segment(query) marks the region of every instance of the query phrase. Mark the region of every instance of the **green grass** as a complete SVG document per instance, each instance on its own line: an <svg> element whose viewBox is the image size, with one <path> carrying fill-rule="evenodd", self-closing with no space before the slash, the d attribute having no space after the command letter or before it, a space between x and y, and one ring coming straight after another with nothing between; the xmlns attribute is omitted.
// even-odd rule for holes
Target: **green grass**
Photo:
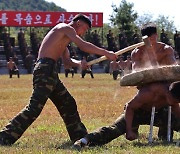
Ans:
<svg viewBox="0 0 180 154"><path fill-rule="evenodd" d="M109 74L94 74L95 78L92 80L88 74L84 79L81 79L79 74L75 74L75 78L65 78L63 73L59 75L64 84L76 100L81 119L86 126L89 132L93 131L99 127L111 124L123 111L124 104L134 96L136 92L136 88L132 87L119 87L119 80L115 81L112 78ZM0 153L21 154L27 153L40 154L54 154L58 153L61 154L80 153L73 149L63 122L52 102L49 99L41 114L37 119L27 130L19 140L14 145L5 147L0 145ZM14 116L28 103L32 90L32 75L21 75L20 80L15 76L11 79L9 79L8 75L0 75L0 129L9 122L10 119ZM119 153L132 154L136 153L139 154L150 153L157 154L161 153L166 154L175 153L179 153L179 148L173 144L168 145L159 141L150 146L147 143L147 139L149 128L149 126L141 126L139 131L141 135L139 139L131 142L125 139L124 135L101 147L86 148L80 152L86 154L107 154L111 153L114 154ZM179 139L180 134L175 132L174 139ZM157 128L155 128L154 135L155 140L157 140Z"/></svg>

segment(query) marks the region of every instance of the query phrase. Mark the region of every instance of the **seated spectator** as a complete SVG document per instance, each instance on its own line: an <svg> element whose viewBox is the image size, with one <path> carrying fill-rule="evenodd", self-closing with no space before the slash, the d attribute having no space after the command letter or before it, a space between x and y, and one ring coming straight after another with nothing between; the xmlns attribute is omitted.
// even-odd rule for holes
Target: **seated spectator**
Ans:
<svg viewBox="0 0 180 154"><path fill-rule="evenodd" d="M119 56L119 62L118 60L119 66L122 71L121 75L123 76L124 75L124 71L126 66L124 59L124 56L122 55Z"/></svg>
<svg viewBox="0 0 180 154"><path fill-rule="evenodd" d="M7 67L9 71L9 77L12 78L12 75L15 74L16 74L18 78L20 78L19 71L17 67L17 66L13 60L12 56L11 58L10 56L9 61L7 64Z"/></svg>
<svg viewBox="0 0 180 154"><path fill-rule="evenodd" d="M73 74L72 75L72 79L74 75L74 69L73 68L66 65L64 65L65 75L66 79L67 78L69 73Z"/></svg>
<svg viewBox="0 0 180 154"><path fill-rule="evenodd" d="M127 57L127 60L125 60L124 64L125 62L124 74L128 74L131 73L132 69L132 65L131 56L129 54Z"/></svg>
<svg viewBox="0 0 180 154"><path fill-rule="evenodd" d="M88 73L91 75L91 78L94 78L92 71L91 66L88 66L88 68L82 68L82 73L81 71L82 78L84 78L87 72ZM82 60L82 63L87 63L85 55Z"/></svg>
<svg viewBox="0 0 180 154"><path fill-rule="evenodd" d="M114 75L113 76L113 79L116 80L117 80L118 74L120 74L121 76L122 71L119 65L119 62L116 60L112 61L110 63L110 74Z"/></svg>

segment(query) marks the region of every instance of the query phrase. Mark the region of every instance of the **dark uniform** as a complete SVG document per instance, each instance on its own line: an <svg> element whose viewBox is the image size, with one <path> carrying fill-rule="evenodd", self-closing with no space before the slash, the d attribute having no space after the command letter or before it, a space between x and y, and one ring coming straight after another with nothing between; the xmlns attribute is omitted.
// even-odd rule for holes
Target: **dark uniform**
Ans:
<svg viewBox="0 0 180 154"><path fill-rule="evenodd" d="M104 127L102 127L97 131L91 133L85 136L89 141L89 146L101 145L105 144L122 135L126 133L126 127L125 116L123 113L112 125ZM155 112L154 126L160 127L159 128L158 137L162 139L167 139L167 134L168 110L166 107ZM139 133L138 132L139 125L149 125L150 123L151 116L151 112L148 112L141 109L140 109L136 111L135 111L134 115L133 124L132 128L135 133ZM172 116L171 124L171 139L173 136L173 130L178 131L180 131L180 119L175 118L173 114Z"/></svg>
<svg viewBox="0 0 180 154"><path fill-rule="evenodd" d="M10 121L8 125L3 128L4 129L0 131L0 145L10 145L12 144L19 139L24 132L34 121L37 118L41 112L48 98L50 98L56 107L58 109L59 113L63 119L70 137L70 138L73 142L83 137L87 134L87 131L84 125L81 121L78 113L76 103L74 99L64 86L62 82L59 80L56 66L56 62L52 59L48 58L42 58L38 60L34 69L33 75L33 91L32 96L30 99L30 103L17 115Z"/></svg>

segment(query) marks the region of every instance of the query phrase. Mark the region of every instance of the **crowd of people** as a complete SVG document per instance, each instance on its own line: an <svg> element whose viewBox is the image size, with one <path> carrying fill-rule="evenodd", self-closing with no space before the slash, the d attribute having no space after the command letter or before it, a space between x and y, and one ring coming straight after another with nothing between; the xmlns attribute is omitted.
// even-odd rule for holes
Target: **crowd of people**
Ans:
<svg viewBox="0 0 180 154"><path fill-rule="evenodd" d="M15 39L13 39L7 31L5 28L4 31L1 35L2 44L4 47L4 54L6 55L6 59L8 62L11 56L18 67L19 64L18 57L19 53L22 57L23 62L24 66L27 70L27 73L32 73L32 70L35 62L37 58L38 53L41 40L39 40L38 35L38 34L33 28L30 32L30 47L28 47L25 37L25 33L21 27L20 29L17 36L17 42L19 47L18 51L15 47ZM110 28L106 36L107 44L107 46L103 46L102 41L102 39L97 30L96 28L95 30L89 31L86 33L85 37L84 37L86 41L88 41L97 46L115 52L128 46L131 45L128 41L126 34L123 30L124 29L119 29L119 33L115 36ZM68 46L71 58L75 59L80 60L84 57L88 58L89 56L92 59L98 58L99 56L95 54L93 55L87 53L75 46L70 43ZM175 34L174 35L174 43L173 47L175 51L176 57L178 60L180 56L180 33L176 30ZM160 34L160 41L167 44L172 46L169 39L167 34L165 32L163 28ZM141 35L136 29L134 33L132 36L131 40L133 40L133 44L137 43L141 41ZM104 72L109 73L110 67L110 62L107 62L107 66L104 66L105 69ZM123 56L124 61L128 59L130 52L128 53L124 53ZM77 73L77 68L70 68L71 72ZM59 58L60 63L58 63L60 69L62 64L60 59ZM67 76L67 70L68 69L64 68L65 72L66 76ZM121 69L117 72L122 72L122 66ZM101 62L100 65L102 64Z"/></svg>

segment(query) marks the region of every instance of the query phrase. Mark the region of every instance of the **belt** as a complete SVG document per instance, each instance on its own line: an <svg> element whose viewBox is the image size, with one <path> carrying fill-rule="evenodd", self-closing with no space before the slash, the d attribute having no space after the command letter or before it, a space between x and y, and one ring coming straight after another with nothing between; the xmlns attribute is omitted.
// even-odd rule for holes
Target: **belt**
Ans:
<svg viewBox="0 0 180 154"><path fill-rule="evenodd" d="M38 59L36 63L41 62L39 63L48 64L56 64L56 61L54 59L46 57L45 57Z"/></svg>

